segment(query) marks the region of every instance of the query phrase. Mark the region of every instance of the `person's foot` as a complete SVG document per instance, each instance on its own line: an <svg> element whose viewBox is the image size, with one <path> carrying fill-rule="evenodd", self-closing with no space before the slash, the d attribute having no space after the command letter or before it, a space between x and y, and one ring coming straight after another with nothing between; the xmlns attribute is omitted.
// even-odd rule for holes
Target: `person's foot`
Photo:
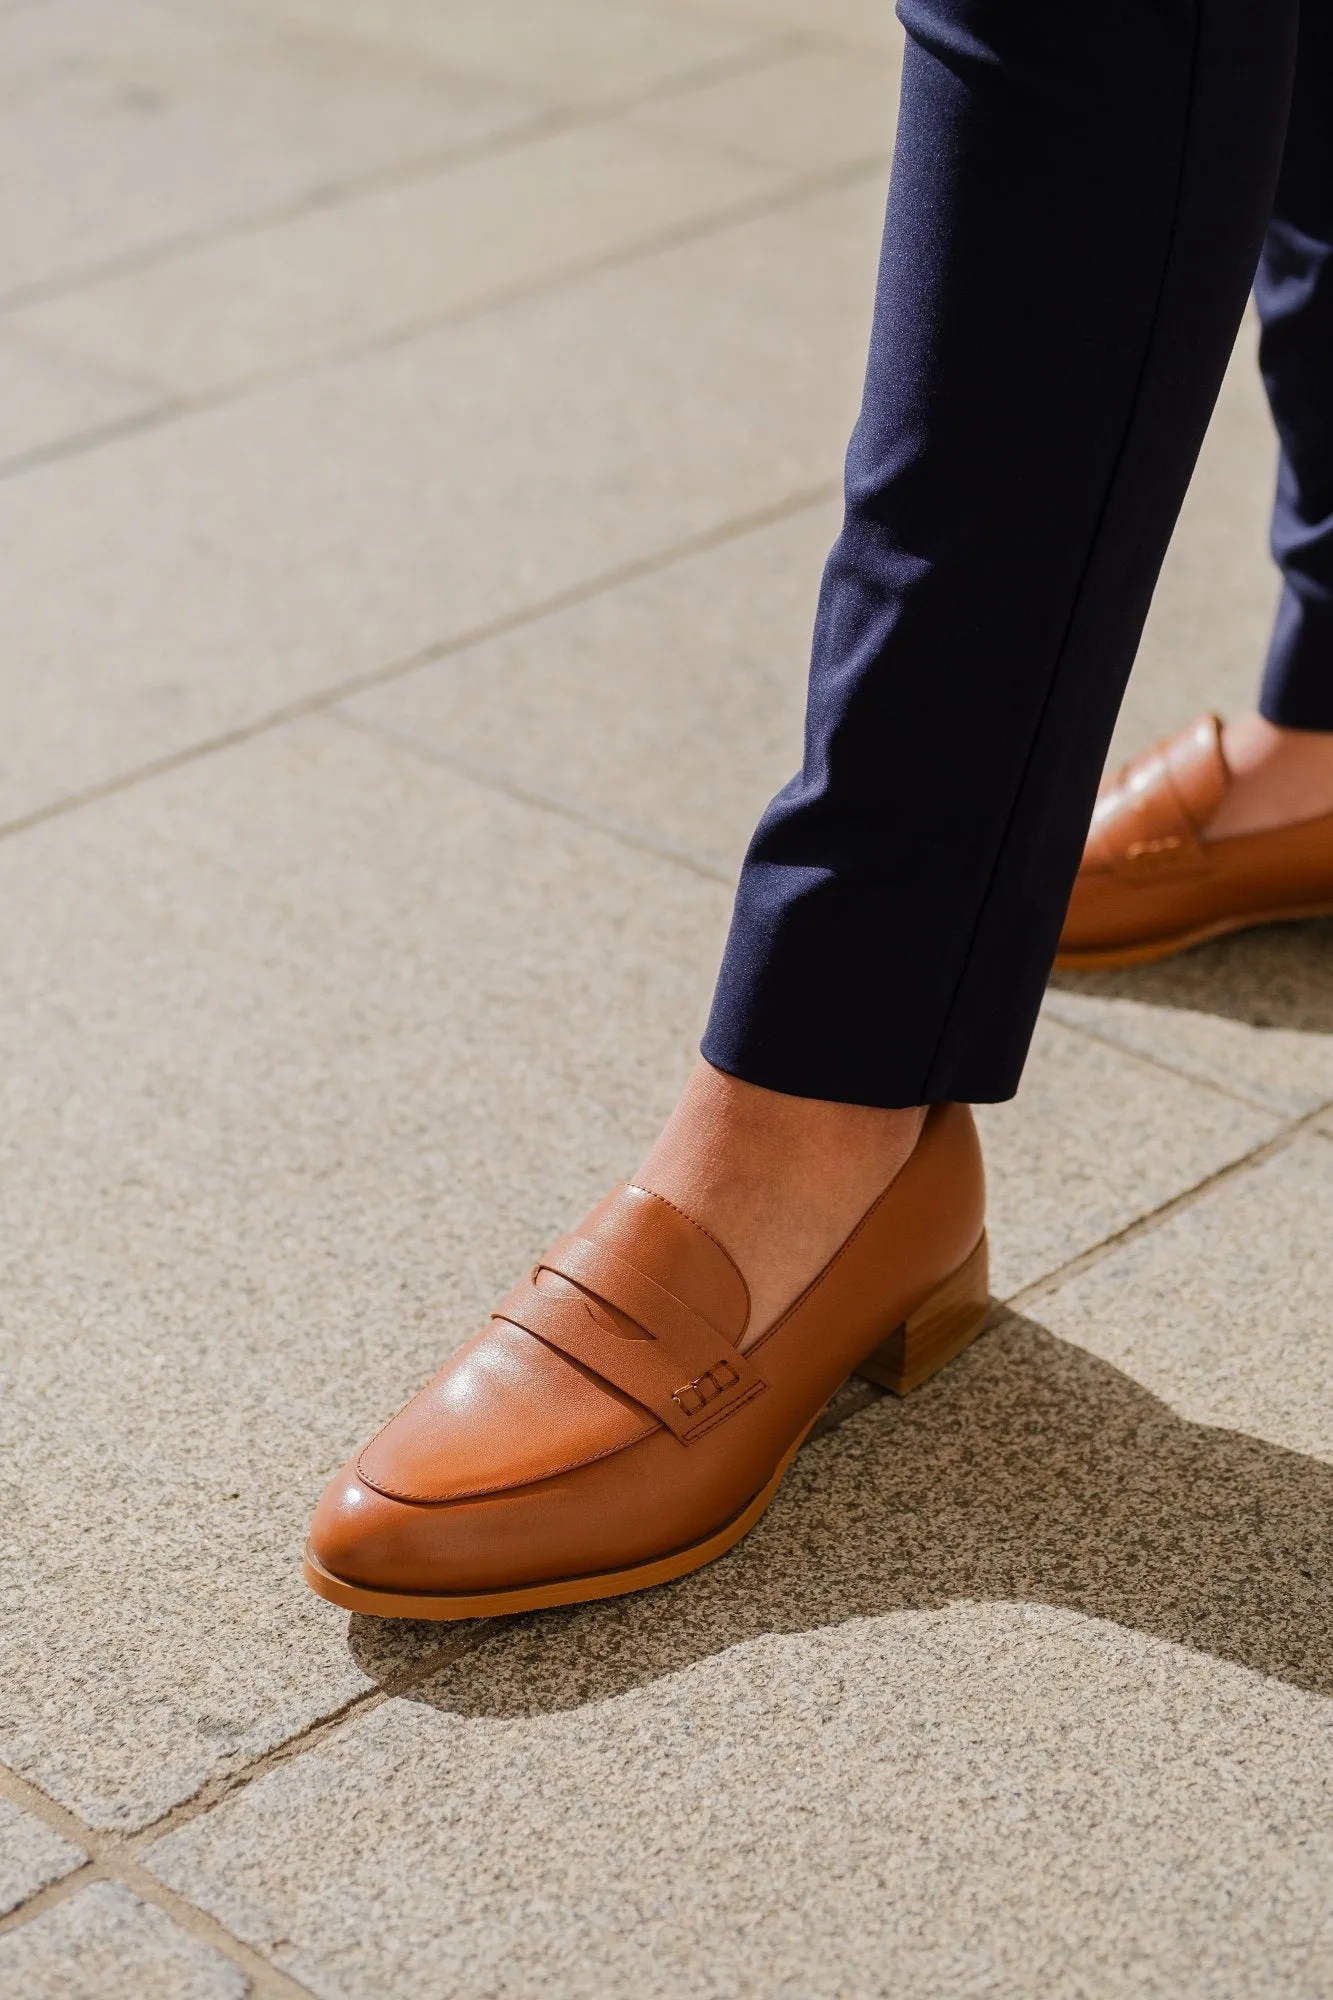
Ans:
<svg viewBox="0 0 1333 2000"><path fill-rule="evenodd" d="M634 1591L694 1570L732 1547L760 1516L821 1409L852 1371L903 1394L931 1375L980 1332L988 1313L983 1167L971 1112L960 1104L903 1113L810 1102L743 1085L701 1064L638 1179L615 1190L539 1260L496 1309L489 1324L330 1482L313 1520L304 1573L316 1592L351 1610L392 1617L456 1618L526 1610Z"/></svg>
<svg viewBox="0 0 1333 2000"><path fill-rule="evenodd" d="M868 1208L908 1160L921 1130L925 1109L887 1109L796 1097L761 1088L719 1071L700 1058L666 1126L633 1180L677 1205L716 1236L746 1275L751 1295L751 1325L766 1328L814 1279Z"/></svg>
<svg viewBox="0 0 1333 2000"><path fill-rule="evenodd" d="M1059 970L1092 970L1157 960L1223 933L1269 922L1333 914L1333 735L1282 730L1252 714L1226 730L1216 716L1204 716L1174 738L1137 757L1102 787L1054 963Z"/></svg>

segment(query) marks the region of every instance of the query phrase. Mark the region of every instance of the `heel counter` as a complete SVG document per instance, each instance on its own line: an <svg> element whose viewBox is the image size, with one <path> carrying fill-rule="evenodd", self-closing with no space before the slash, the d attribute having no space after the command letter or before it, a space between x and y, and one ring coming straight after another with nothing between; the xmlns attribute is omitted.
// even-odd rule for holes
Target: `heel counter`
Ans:
<svg viewBox="0 0 1333 2000"><path fill-rule="evenodd" d="M931 1138L931 1157L925 1161L940 1209L948 1217L951 1252L948 1268L953 1268L972 1252L984 1230L986 1215L986 1181L983 1150L971 1105L951 1101L931 1108L920 1144Z"/></svg>

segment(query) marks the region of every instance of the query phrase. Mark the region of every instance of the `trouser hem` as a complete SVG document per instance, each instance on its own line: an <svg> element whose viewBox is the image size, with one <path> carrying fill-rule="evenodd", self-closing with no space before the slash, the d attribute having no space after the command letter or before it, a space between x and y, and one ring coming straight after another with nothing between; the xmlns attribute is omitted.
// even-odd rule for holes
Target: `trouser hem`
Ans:
<svg viewBox="0 0 1333 2000"><path fill-rule="evenodd" d="M1265 666L1258 711L1274 725L1290 729L1324 733L1333 731L1333 615L1298 599L1288 588L1277 619L1275 638Z"/></svg>
<svg viewBox="0 0 1333 2000"><path fill-rule="evenodd" d="M861 1064L854 1071L789 1050L760 1052L730 1045L725 1037L706 1034L699 1049L702 1057L714 1068L747 1083L788 1096L886 1109L913 1109L936 1103L958 1102L974 1104L1008 1102L1015 1096L1020 1078L1018 1073L961 1072L945 1085L936 1084L928 1093L922 1076L897 1072L889 1065L870 1075Z"/></svg>

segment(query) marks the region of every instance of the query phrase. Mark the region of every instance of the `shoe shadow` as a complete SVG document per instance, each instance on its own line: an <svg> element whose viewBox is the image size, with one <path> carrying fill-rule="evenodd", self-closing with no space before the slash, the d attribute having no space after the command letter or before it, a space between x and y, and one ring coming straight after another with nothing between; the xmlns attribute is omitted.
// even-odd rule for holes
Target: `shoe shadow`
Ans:
<svg viewBox="0 0 1333 2000"><path fill-rule="evenodd" d="M802 1632L906 1610L939 1609L956 1600L1025 1600L1074 1610L1254 1669L1320 1695L1333 1693L1333 1467L1246 1436L1185 1422L1121 1372L1027 1320L1009 1314L937 1380L902 1403L885 1396L803 1450L766 1518L733 1553L695 1576L631 1597L495 1622L482 1643L407 1694L455 1715L511 1719L556 1713L625 1693L764 1635ZM395 1649L389 1629L353 1618L348 1643L381 1674ZM416 1646L419 1628L403 1629L404 1658Z"/></svg>
<svg viewBox="0 0 1333 2000"><path fill-rule="evenodd" d="M1149 1005L1224 1016L1258 1027L1288 1029L1323 1035L1333 1034L1333 918L1275 924L1221 938L1158 964L1097 973L1055 973L1050 983L1055 990L1089 997L1130 999Z"/></svg>

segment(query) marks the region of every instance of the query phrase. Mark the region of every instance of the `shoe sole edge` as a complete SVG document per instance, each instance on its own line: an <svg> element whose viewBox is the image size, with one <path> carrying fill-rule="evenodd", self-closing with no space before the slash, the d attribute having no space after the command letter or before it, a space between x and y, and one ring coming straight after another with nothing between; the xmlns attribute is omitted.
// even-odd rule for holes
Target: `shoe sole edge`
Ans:
<svg viewBox="0 0 1333 2000"><path fill-rule="evenodd" d="M1158 962L1225 935L1277 923L1306 921L1333 916L1333 901L1316 905L1241 915L1223 919L1163 938L1139 941L1118 946L1096 947L1058 952L1053 963L1053 971L1098 971Z"/></svg>

